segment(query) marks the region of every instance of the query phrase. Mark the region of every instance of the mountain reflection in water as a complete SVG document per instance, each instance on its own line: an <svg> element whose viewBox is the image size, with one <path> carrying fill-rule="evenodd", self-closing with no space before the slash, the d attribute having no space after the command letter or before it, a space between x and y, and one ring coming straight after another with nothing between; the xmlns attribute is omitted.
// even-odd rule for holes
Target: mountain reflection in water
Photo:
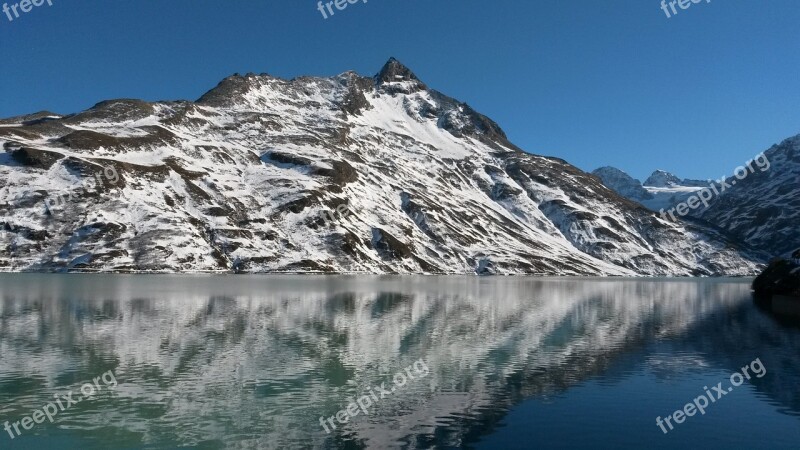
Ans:
<svg viewBox="0 0 800 450"><path fill-rule="evenodd" d="M59 414L56 424L43 423L12 442L3 431L2 445L49 445L88 448L174 447L184 445L212 448L233 446L266 448L459 447L473 445L492 433L512 408L529 399L550 399L593 379L611 385L643 371L658 381L694 371L720 370L730 373L760 356L769 374L750 383L753 390L773 411L800 423L800 330L782 326L751 303L748 280L655 280L504 277L234 276L153 276L4 274L0 276L0 422L18 420L51 400L54 393L67 391L112 368L120 385L113 392ZM369 387L391 382L394 373L422 358L431 374L407 385L329 435L322 429L318 418L332 416ZM652 408L652 440L663 439L654 418L673 411ZM668 342L672 352L651 352L649 347ZM674 399L674 410L692 399L681 396Z"/></svg>

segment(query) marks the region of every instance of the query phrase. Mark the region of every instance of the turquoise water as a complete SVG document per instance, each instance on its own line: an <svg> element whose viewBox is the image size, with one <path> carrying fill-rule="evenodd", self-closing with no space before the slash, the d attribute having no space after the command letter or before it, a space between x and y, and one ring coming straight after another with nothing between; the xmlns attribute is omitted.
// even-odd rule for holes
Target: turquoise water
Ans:
<svg viewBox="0 0 800 450"><path fill-rule="evenodd" d="M0 274L0 448L609 448L796 448L800 438L800 327L754 306L749 295L749 280L657 280L502 277L229 276L149 276ZM758 359L765 370L729 392L665 434L655 421L670 415L720 382L730 387L730 375ZM82 401L60 408L53 404L71 390ZM32 413L51 405L52 420Z"/></svg>

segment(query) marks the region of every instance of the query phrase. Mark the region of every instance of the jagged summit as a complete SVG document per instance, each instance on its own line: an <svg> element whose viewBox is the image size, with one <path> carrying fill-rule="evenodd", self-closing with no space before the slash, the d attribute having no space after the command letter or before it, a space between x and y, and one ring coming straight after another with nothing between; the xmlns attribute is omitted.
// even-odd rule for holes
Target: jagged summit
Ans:
<svg viewBox="0 0 800 450"><path fill-rule="evenodd" d="M667 171L661 170L660 169L653 172L642 185L649 187L668 188L675 187L703 187L707 186L708 182L703 180L687 179L689 178L680 179L675 175Z"/></svg>
<svg viewBox="0 0 800 450"><path fill-rule="evenodd" d="M237 73L227 77L198 99L195 103L211 106L231 106L255 91L266 88L275 88L276 84L281 84L295 86L301 90L305 90L309 84L317 83L323 80L343 80L351 87L356 86L355 90L362 92L369 89L368 84L372 84L390 94L404 93L404 94L422 91L429 89L411 70L395 58L391 57L374 77L360 75L353 71L347 71L337 76L328 78L320 77L303 76L289 80L271 76L265 73L258 75L251 73L241 75ZM358 95L357 91L350 94Z"/></svg>
<svg viewBox="0 0 800 450"><path fill-rule="evenodd" d="M655 171L643 182L644 186L661 187L668 187L680 184L681 179L669 172L660 169Z"/></svg>
<svg viewBox="0 0 800 450"><path fill-rule="evenodd" d="M378 84L405 81L409 81L422 82L410 69L395 58L391 57L375 77Z"/></svg>

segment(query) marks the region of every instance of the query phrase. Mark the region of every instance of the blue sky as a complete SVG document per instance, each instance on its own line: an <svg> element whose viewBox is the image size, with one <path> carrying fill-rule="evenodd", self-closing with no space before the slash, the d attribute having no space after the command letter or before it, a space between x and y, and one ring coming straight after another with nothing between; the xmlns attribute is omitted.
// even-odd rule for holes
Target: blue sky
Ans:
<svg viewBox="0 0 800 450"><path fill-rule="evenodd" d="M430 86L465 102L497 121L516 144L530 152L561 157L585 170L612 164L642 179L658 167L691 178L720 178L771 145L800 132L800 6L796 0L716 0L695 4L669 19L660 8L660 0L549 0L375 0L354 4L325 20L313 0L53 0L10 22L0 14L0 116L5 117L46 109L61 113L76 112L109 98L195 99L233 72L267 72L275 76L333 75L350 69L373 75L391 55L399 58Z"/></svg>

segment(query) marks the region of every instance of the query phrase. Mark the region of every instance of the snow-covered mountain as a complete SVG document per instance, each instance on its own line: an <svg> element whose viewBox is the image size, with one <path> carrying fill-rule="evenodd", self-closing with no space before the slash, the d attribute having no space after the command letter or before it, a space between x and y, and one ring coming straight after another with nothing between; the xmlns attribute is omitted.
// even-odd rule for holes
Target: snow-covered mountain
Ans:
<svg viewBox="0 0 800 450"><path fill-rule="evenodd" d="M772 147L763 154L769 162L769 168L763 171L757 170L743 179L730 178L725 192L712 202L709 208L701 212L699 217L708 222L716 224L727 230L738 240L776 256L781 255L787 256L794 250L800 249L800 135L796 135Z"/></svg>
<svg viewBox="0 0 800 450"><path fill-rule="evenodd" d="M82 113L64 116L47 112L0 121L0 221L3 227L0 266L6 270L34 270L294 272L608 274L619 275L742 275L757 272L759 259L722 233L701 225L668 222L607 188L594 177L559 159L528 154L511 144L497 124L463 103L430 89L404 66L392 58L374 78L348 72L329 78L304 77L288 80L265 75L232 75L196 101L150 102L135 100L107 100Z"/></svg>
<svg viewBox="0 0 800 450"><path fill-rule="evenodd" d="M623 171L612 167L605 167L594 171L604 184L618 193L655 211L670 209L715 182L721 194L712 196L709 207L689 211L689 216L711 223L727 231L733 239L772 255L787 255L800 247L800 134L782 142L763 153L762 166L749 171L748 175L740 180L733 176L726 179L724 188L716 179L708 181L681 179L668 172L657 170L642 185ZM647 192L651 197L644 196L639 188Z"/></svg>
<svg viewBox="0 0 800 450"><path fill-rule="evenodd" d="M645 184L649 186L658 187L666 187L673 186L680 183L680 179L672 173L661 170L656 170L645 180Z"/></svg>
<svg viewBox="0 0 800 450"><path fill-rule="evenodd" d="M628 199L635 201L654 211L666 210L673 207L679 203L683 202L703 188L708 186L708 182L679 178L673 174L662 170L656 170L642 183L621 170L613 167L603 167L591 172L598 176L605 185Z"/></svg>
<svg viewBox="0 0 800 450"><path fill-rule="evenodd" d="M614 167L606 166L593 171L592 174L600 178L604 185L611 188L621 195L632 200L642 203L649 200L653 200L654 196L644 188L639 180L635 179L623 171Z"/></svg>
<svg viewBox="0 0 800 450"><path fill-rule="evenodd" d="M661 170L656 170L646 179L643 185L649 187L663 188L679 186L690 187L707 187L710 182L701 180L681 179L672 173Z"/></svg>

